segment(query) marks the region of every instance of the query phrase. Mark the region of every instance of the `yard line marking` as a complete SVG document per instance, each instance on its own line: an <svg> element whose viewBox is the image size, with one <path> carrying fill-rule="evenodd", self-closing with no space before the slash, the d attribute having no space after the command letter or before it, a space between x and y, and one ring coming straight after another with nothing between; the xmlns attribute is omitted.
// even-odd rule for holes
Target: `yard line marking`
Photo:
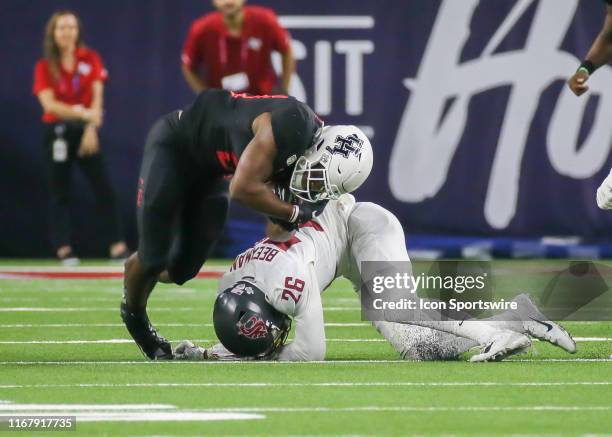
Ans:
<svg viewBox="0 0 612 437"><path fill-rule="evenodd" d="M118 265L104 266L27 266L20 266L16 265L12 266L0 266L0 272L4 273L23 272L65 272L69 273L76 272L94 272L98 273L113 272L119 272L123 273L124 269L123 264L116 264ZM209 271L213 272L226 270L230 265L229 263L227 266L203 266L199 271Z"/></svg>
<svg viewBox="0 0 612 437"><path fill-rule="evenodd" d="M81 327L124 327L124 323L78 323L56 324L46 324L0 324L0 328L58 328ZM156 326L163 327L213 327L213 323L156 323ZM336 327L340 328L351 327L370 327L373 325L363 322L365 323L326 323L325 327Z"/></svg>
<svg viewBox="0 0 612 437"><path fill-rule="evenodd" d="M74 415L77 423L88 422L157 422L161 421L166 422L178 422L195 421L199 422L210 421L242 420L263 419L267 417L260 414L233 412L201 412L195 411L191 412L187 411L157 412L115 413L79 413Z"/></svg>
<svg viewBox="0 0 612 437"><path fill-rule="evenodd" d="M519 411L530 412L575 412L612 411L612 406L602 406L598 405L590 406L568 406L546 405L534 405L532 406L438 406L433 407L403 406L369 406L347 407L251 407L217 408L190 410L193 413L302 413L313 412L317 413L360 412L515 412ZM162 412L155 413L155 415L170 414ZM77 423L79 420L79 416L77 416Z"/></svg>
<svg viewBox="0 0 612 437"><path fill-rule="evenodd" d="M405 365L409 363L418 365L420 362L409 361L405 360L343 360L309 361L298 362L286 361L179 361L175 360L169 361L152 361L144 360L138 361L31 361L0 361L0 365L77 365L132 365L136 364L147 365L228 365L232 364L253 365L328 365L355 364L401 364ZM559 362L578 363L612 362L609 358L571 358L569 359L508 359L503 361L506 363L520 363L524 362L531 363Z"/></svg>
<svg viewBox="0 0 612 437"><path fill-rule="evenodd" d="M406 387L525 387L584 386L607 386L612 385L612 381L572 382L421 382L393 381L391 382L328 382L296 383L256 382L226 383L221 382L201 383L128 383L122 384L100 383L70 384L12 384L0 385L0 389L47 388L146 388L173 387L177 388L192 387L206 387L210 388L239 387L243 388L254 387L271 387L275 388L286 387L385 387L401 386ZM0 403L0 412L3 407Z"/></svg>
<svg viewBox="0 0 612 437"><path fill-rule="evenodd" d="M133 343L132 339L123 338L119 339L106 339L84 340L80 339L74 340L0 340L0 344L10 345L23 344L116 344ZM388 341L383 338L328 338L325 340L329 342L358 343L385 343ZM602 337L577 337L573 339L579 342L605 342L612 341L612 338ZM218 341L214 339L193 339L190 341L204 343ZM177 343L183 340L179 339L169 340L174 343Z"/></svg>
<svg viewBox="0 0 612 437"><path fill-rule="evenodd" d="M33 411L55 411L59 410L72 411L110 411L141 410L161 410L176 409L175 405L163 404L15 404L10 403L6 404L0 404L0 412Z"/></svg>
<svg viewBox="0 0 612 437"><path fill-rule="evenodd" d="M7 307L3 308L0 308L0 312L119 312L117 308L82 307L81 307ZM169 308L155 308L151 309L151 312L187 312L196 311L200 312L202 308L196 307L179 307ZM328 307L323 309L326 311L360 311L361 307Z"/></svg>
<svg viewBox="0 0 612 437"><path fill-rule="evenodd" d="M266 417L260 414L236 412L217 412L194 410L182 410L173 405L159 404L35 404L15 404L8 402L0 401L0 419L24 415L32 416L51 412L58 416L74 416L78 422L107 422L174 421L197 421L262 419Z"/></svg>
<svg viewBox="0 0 612 437"><path fill-rule="evenodd" d="M10 345L25 344L85 344L129 344L135 342L131 339L121 338L123 339L108 339L86 340L6 340L0 341L0 344ZM341 338L328 338L327 341L332 342L386 342L386 340L381 338L363 339L359 339L349 338L345 339ZM190 341L204 343L218 341L214 339L194 339ZM175 343L182 341L183 340L169 340Z"/></svg>

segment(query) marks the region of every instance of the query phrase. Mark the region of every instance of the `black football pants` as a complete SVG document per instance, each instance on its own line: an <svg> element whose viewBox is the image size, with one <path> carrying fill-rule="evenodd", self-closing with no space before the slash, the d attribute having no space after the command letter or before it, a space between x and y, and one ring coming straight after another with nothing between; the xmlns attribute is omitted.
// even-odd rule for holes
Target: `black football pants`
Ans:
<svg viewBox="0 0 612 437"><path fill-rule="evenodd" d="M137 201L137 214L139 238L138 255L145 271L152 275L167 270L172 281L180 285L196 276L220 237L226 221L229 206L228 183L221 175L215 175L196 164L186 150L183 137L179 135L176 126L177 113L173 112L159 119L151 130L146 141L139 181Z"/></svg>

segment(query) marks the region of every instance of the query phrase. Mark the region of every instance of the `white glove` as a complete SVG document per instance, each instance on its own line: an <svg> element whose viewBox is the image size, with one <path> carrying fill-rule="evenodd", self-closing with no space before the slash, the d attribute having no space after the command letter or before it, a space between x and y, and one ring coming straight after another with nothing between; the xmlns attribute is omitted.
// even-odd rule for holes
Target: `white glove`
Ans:
<svg viewBox="0 0 612 437"><path fill-rule="evenodd" d="M597 190L597 204L600 209L608 210L612 208L612 171L604 180L600 186Z"/></svg>
<svg viewBox="0 0 612 437"><path fill-rule="evenodd" d="M178 344L174 351L174 355L176 360L203 361L208 359L208 355L206 349L196 345L190 341L186 340Z"/></svg>

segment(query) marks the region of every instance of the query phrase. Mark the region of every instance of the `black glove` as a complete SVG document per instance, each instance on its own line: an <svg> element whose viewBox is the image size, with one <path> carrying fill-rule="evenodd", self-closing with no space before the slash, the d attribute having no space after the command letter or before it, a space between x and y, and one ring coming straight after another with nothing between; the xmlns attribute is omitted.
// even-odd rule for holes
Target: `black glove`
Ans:
<svg viewBox="0 0 612 437"><path fill-rule="evenodd" d="M293 204L297 203L297 198L292 192L286 184L282 183L276 183L273 190L277 197L279 197L282 201Z"/></svg>
<svg viewBox="0 0 612 437"><path fill-rule="evenodd" d="M324 200L319 202L314 203L303 201L298 205L299 210L297 216L296 223L301 224L310 221L310 220L319 216L322 214L329 200Z"/></svg>
<svg viewBox="0 0 612 437"><path fill-rule="evenodd" d="M293 204L297 203L297 199L286 184L277 182L274 186L273 191L278 198L283 201L289 203ZM298 226L297 223L291 223L285 220L279 218L268 216L269 220L273 223L280 226L284 229L289 232L296 230Z"/></svg>

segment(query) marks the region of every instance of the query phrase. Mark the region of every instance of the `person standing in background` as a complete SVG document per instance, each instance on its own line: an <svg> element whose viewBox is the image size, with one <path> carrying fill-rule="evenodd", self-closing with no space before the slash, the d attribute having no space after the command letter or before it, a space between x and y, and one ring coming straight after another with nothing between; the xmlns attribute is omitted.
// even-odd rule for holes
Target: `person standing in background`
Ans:
<svg viewBox="0 0 612 437"><path fill-rule="evenodd" d="M111 258L122 259L128 255L128 249L121 235L118 211L108 175L101 155L98 132L103 119L103 83L107 77L107 73L98 54L93 50L84 46L81 36L80 20L73 11L60 11L53 14L47 23L44 38L44 57L38 61L35 67L33 92L38 98L43 110L45 155L50 165L51 215L51 238L58 258L67 264L77 263L71 244L71 230L69 214L72 162L77 162L92 186L99 210L111 234L109 254Z"/></svg>
<svg viewBox="0 0 612 437"><path fill-rule="evenodd" d="M182 56L182 71L187 82L196 94L208 88L222 88L232 91L261 95L275 93L288 94L291 76L295 68L295 62L291 50L289 34L279 23L274 12L266 8L254 6L244 6L245 0L212 0L217 10L194 21L184 45ZM271 62L271 54L274 50L282 55L282 73L279 84Z"/></svg>
<svg viewBox="0 0 612 437"><path fill-rule="evenodd" d="M594 72L598 68L612 60L612 0L603 0L607 5L607 12L602 30L593 43L585 59L574 74L568 81L568 86L576 96L580 96L588 90L587 81Z"/></svg>
<svg viewBox="0 0 612 437"><path fill-rule="evenodd" d="M585 59L574 74L568 81L568 85L571 90L576 96L580 96L587 92L589 88L587 83L591 75L593 75L598 68L606 64L612 60L612 0L604 0L607 5L607 11L603 27L593 43ZM606 210L612 209L612 169L610 173L604 180L596 191L596 201L599 208Z"/></svg>

